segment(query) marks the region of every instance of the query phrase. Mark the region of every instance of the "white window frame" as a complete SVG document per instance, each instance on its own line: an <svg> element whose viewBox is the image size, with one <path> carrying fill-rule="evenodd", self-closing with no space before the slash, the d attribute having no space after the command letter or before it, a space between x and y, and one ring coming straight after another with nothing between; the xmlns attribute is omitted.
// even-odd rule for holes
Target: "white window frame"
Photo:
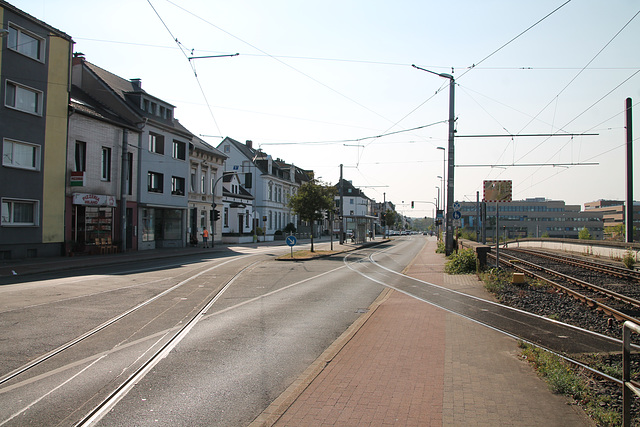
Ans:
<svg viewBox="0 0 640 427"><path fill-rule="evenodd" d="M8 26L10 34L8 35L7 48L20 54L39 62L44 63L45 45L45 39L10 22ZM21 46L27 46L27 41L20 40L25 36L35 40L40 43L37 49L36 57L34 56L28 51L24 49L21 49ZM10 32L15 31L15 35Z"/></svg>
<svg viewBox="0 0 640 427"><path fill-rule="evenodd" d="M39 226L39 201L37 200L11 198L2 198L1 209L1 226L6 227L28 227ZM13 203L18 203L31 204L33 208L33 222L26 223L22 222L15 222L14 219Z"/></svg>
<svg viewBox="0 0 640 427"><path fill-rule="evenodd" d="M164 135L158 134L153 132L149 132L149 137L148 146L149 152L161 155L164 155L165 151L164 148L164 144L165 140Z"/></svg>
<svg viewBox="0 0 640 427"><path fill-rule="evenodd" d="M164 174L152 171L148 171L147 178L147 190L149 193L162 194L164 191ZM158 184L156 185L153 184Z"/></svg>
<svg viewBox="0 0 640 427"><path fill-rule="evenodd" d="M37 171L41 170L41 146L34 144L16 140L6 138L3 139L2 158L2 165L6 167ZM16 159L14 154L15 150L15 146L23 146L34 150L32 156L33 165L28 166L16 163Z"/></svg>
<svg viewBox="0 0 640 427"><path fill-rule="evenodd" d="M182 141L177 140L173 140L172 147L172 155L174 159L182 160L186 160L187 156L186 151L186 143Z"/></svg>
<svg viewBox="0 0 640 427"><path fill-rule="evenodd" d="M43 92L38 90L15 82L10 80L5 80L5 98L4 102L6 107L12 109L30 114L40 116L42 116L43 106ZM36 95L35 111L25 108L21 108L18 104L18 95L22 91L31 92L29 93ZM7 103L8 89L9 85L14 87L14 97L11 104Z"/></svg>

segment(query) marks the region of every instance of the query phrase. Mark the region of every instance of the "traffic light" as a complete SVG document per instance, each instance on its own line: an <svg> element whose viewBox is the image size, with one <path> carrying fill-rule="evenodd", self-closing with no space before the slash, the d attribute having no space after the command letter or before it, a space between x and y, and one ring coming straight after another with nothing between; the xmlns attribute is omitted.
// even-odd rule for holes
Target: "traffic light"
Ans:
<svg viewBox="0 0 640 427"><path fill-rule="evenodd" d="M213 213L213 221L218 221L220 218L220 212L218 210L214 210Z"/></svg>
<svg viewBox="0 0 640 427"><path fill-rule="evenodd" d="M326 211L325 216L326 219L329 220L331 219L331 216L330 211Z"/></svg>
<svg viewBox="0 0 640 427"><path fill-rule="evenodd" d="M413 210L414 206L414 201L411 201L411 207Z"/></svg>

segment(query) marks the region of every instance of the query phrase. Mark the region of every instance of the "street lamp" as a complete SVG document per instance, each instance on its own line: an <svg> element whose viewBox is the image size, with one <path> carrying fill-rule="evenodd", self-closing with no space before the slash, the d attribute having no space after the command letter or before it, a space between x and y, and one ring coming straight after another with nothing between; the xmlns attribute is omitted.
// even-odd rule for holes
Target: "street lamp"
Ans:
<svg viewBox="0 0 640 427"><path fill-rule="evenodd" d="M440 188L439 186L435 186L435 187L438 191L437 196L438 196L436 200L437 200L436 207L437 211L440 207Z"/></svg>
<svg viewBox="0 0 640 427"><path fill-rule="evenodd" d="M455 122L454 104L455 102L455 80L452 75L444 73L438 73L413 65L414 68L448 79L450 92L449 101L449 115L448 138L448 162L446 212L446 227L445 252L448 257L453 251L453 218L454 178L454 144Z"/></svg>

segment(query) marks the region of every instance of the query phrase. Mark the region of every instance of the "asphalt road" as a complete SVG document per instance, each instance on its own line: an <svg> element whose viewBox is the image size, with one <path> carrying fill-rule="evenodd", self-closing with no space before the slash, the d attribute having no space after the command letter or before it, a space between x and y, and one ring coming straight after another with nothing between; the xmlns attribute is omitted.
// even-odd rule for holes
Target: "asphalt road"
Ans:
<svg viewBox="0 0 640 427"><path fill-rule="evenodd" d="M232 281L208 311L181 341L105 414L99 425L247 425L258 415L339 336L351 325L382 291L383 287L348 268L343 255L305 262L280 262L273 258L289 249L276 246L242 250L211 259L149 261L76 271L66 277L58 274L0 287L1 368L0 380L23 365L157 295L155 300L70 349L50 358L44 364L0 383L0 425L73 425L114 389L178 328ZM422 236L389 244L403 247L387 261L388 267L397 271L407 265L424 244Z"/></svg>

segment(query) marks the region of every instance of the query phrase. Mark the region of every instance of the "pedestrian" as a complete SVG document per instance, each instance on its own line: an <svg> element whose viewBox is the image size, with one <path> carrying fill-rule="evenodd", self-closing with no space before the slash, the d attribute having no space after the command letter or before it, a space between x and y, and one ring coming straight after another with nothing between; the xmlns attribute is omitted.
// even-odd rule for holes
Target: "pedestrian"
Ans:
<svg viewBox="0 0 640 427"><path fill-rule="evenodd" d="M208 243L209 233L207 229L205 228L204 227L203 233L203 237L204 247L207 248L208 248Z"/></svg>

